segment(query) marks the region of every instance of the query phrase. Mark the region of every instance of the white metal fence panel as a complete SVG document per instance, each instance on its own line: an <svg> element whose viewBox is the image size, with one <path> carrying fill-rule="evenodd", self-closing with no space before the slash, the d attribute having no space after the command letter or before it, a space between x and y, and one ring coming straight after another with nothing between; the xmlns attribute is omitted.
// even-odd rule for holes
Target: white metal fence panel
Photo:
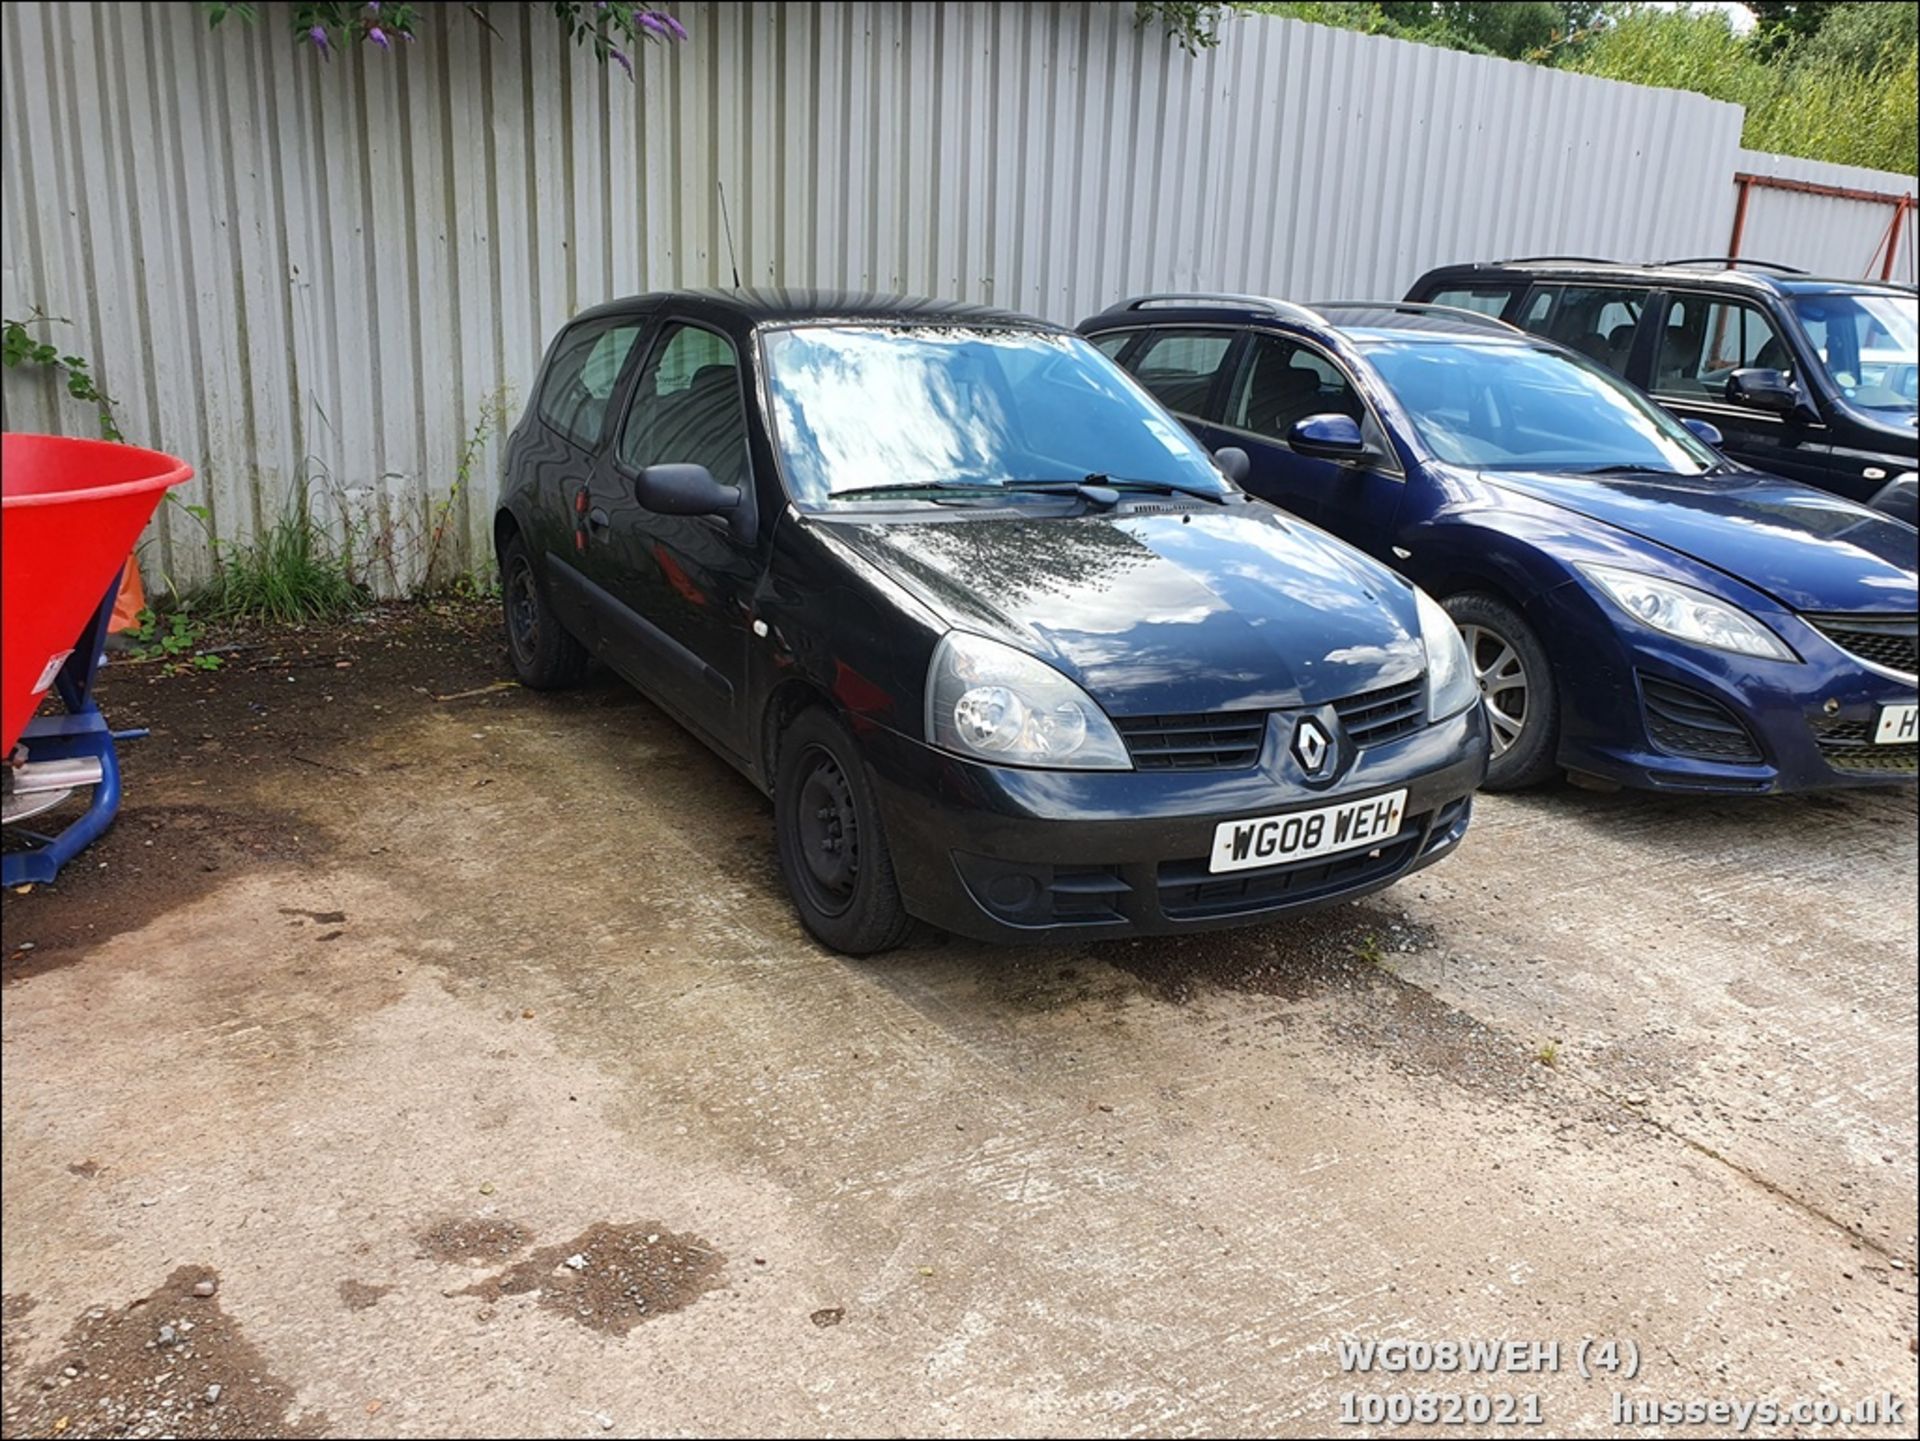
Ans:
<svg viewBox="0 0 1920 1441"><path fill-rule="evenodd" d="M186 498L203 516L164 506L146 556L151 572L185 585L208 574L207 533L244 540L281 516L301 489L378 589L406 589L427 567L485 565L500 438L482 417L501 395L516 417L546 340L566 317L605 298L646 289L731 282L719 195L723 184L743 281L922 293L996 303L1071 322L1127 293L1156 288L1250 288L1302 298L1397 295L1430 263L1547 250L1645 257L1724 245L1741 111L1694 95L1635 87L1267 17L1231 19L1218 49L1189 59L1155 29L1135 30L1131 4L686 4L689 44L636 57L637 85L566 46L546 6L494 6L497 40L455 6L430 7L418 44L320 62L288 43L282 7L209 33L196 5L16 2L0 8L5 57L3 309L71 318L52 337L94 360L129 437L189 457L200 473ZM9 427L84 430L91 424L45 377L6 376Z"/></svg>
<svg viewBox="0 0 1920 1441"><path fill-rule="evenodd" d="M1880 278L1894 204L1755 186L1750 193L1740 253L1834 276ZM1736 158L1738 172L1866 193L1912 197L1920 192L1920 182L1912 176L1741 149ZM1896 237L1891 279L1916 284L1916 213L1909 206ZM1722 235L1730 237L1736 197L1730 187L1726 197Z"/></svg>

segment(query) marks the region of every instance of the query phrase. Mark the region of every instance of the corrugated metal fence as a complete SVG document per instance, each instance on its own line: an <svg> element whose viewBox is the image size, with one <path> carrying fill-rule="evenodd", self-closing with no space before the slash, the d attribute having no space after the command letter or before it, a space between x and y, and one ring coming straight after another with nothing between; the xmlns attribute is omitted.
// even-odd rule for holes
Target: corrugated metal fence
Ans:
<svg viewBox="0 0 1920 1441"><path fill-rule="evenodd" d="M455 6L434 7L416 45L322 62L290 46L282 9L209 33L196 5L16 3L5 6L4 311L70 317L49 336L94 359L130 437L192 458L205 524L173 507L157 521L148 569L184 586L207 574L207 533L244 539L276 519L301 487L377 588L401 591L425 574L485 564L501 408L516 415L547 337L572 312L618 293L729 280L719 196L724 185L744 281L923 293L993 302L1067 321L1144 288L1243 288L1300 297L1397 295L1426 266L1448 260L1565 249L1638 258L1724 247L1741 112L1716 102L1267 17L1234 18L1218 49L1190 59L1121 4L776 4L680 6L692 41L639 56L637 85L568 47L545 6L493 6L496 39ZM9 375L5 407L11 428L86 428L49 380ZM1749 251L1778 252L1783 243L1750 226Z"/></svg>

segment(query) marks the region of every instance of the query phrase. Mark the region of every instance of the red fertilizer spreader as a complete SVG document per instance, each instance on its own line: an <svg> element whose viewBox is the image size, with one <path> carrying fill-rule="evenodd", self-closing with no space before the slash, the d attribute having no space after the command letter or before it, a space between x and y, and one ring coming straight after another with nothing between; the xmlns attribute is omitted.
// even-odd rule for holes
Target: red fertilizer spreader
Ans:
<svg viewBox="0 0 1920 1441"><path fill-rule="evenodd" d="M6 853L0 859L0 885L52 881L64 863L106 829L118 808L120 788L114 739L92 696L124 563L167 488L187 481L194 473L183 461L156 451L101 441L9 433L0 438L0 756L4 756L0 820L8 829ZM92 796L86 812L52 836L26 830L18 824L61 805L75 790L91 786ZM33 718L50 689L58 694L63 711Z"/></svg>

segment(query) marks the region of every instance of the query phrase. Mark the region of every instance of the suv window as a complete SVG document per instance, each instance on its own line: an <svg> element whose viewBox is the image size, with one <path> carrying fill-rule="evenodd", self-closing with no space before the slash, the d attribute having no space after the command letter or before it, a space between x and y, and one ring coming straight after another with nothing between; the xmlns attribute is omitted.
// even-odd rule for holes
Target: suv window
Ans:
<svg viewBox="0 0 1920 1441"><path fill-rule="evenodd" d="M1203 419L1207 398L1232 344L1232 333L1214 330L1200 331L1160 330L1152 333L1130 366L1138 380L1170 410Z"/></svg>
<svg viewBox="0 0 1920 1441"><path fill-rule="evenodd" d="M1111 359L1117 360L1122 351L1131 343L1140 332L1131 330L1125 330L1107 333L1093 338L1092 342L1099 351Z"/></svg>
<svg viewBox="0 0 1920 1441"><path fill-rule="evenodd" d="M537 407L541 420L575 443L590 450L598 446L609 401L641 330L639 323L606 320L573 327L558 343L542 386Z"/></svg>
<svg viewBox="0 0 1920 1441"><path fill-rule="evenodd" d="M731 341L716 332L676 322L667 327L639 379L615 451L620 466L633 472L653 464L689 463L703 465L720 484L746 485L750 478L746 418L737 353Z"/></svg>
<svg viewBox="0 0 1920 1441"><path fill-rule="evenodd" d="M1565 345L1616 372L1625 372L1638 323L1649 292L1613 286L1558 286L1541 288L1529 305L1523 328Z"/></svg>
<svg viewBox="0 0 1920 1441"><path fill-rule="evenodd" d="M1269 334L1254 334L1231 385L1223 424L1282 442L1294 424L1308 416L1329 413L1344 414L1358 422L1369 441L1387 451L1369 410L1344 373L1323 355L1294 341Z"/></svg>
<svg viewBox="0 0 1920 1441"><path fill-rule="evenodd" d="M1742 302L1695 296L1675 296L1668 306L1654 378L1655 392L1681 396L1723 396L1732 371L1753 366L1791 372L1791 356L1773 324L1759 308Z"/></svg>
<svg viewBox="0 0 1920 1441"><path fill-rule="evenodd" d="M1513 286L1475 286L1443 289L1428 297L1425 303L1441 305L1471 310L1497 317L1501 317L1516 292Z"/></svg>

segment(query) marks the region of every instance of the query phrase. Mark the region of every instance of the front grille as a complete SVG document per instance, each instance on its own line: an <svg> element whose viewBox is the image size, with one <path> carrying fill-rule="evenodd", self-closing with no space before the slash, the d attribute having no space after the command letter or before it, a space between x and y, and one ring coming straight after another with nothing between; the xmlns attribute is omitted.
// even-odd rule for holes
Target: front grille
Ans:
<svg viewBox="0 0 1920 1441"><path fill-rule="evenodd" d="M1360 850L1268 869L1218 875L1210 873L1208 857L1162 863L1158 868L1158 896L1163 915L1176 920L1228 916L1326 899L1390 879L1411 863L1426 831L1429 815L1406 818L1398 835L1374 851Z"/></svg>
<svg viewBox="0 0 1920 1441"><path fill-rule="evenodd" d="M1648 732L1655 744L1676 755L1726 762L1750 763L1762 760L1759 749L1743 723L1717 701L1684 686L1643 674L1639 675Z"/></svg>
<svg viewBox="0 0 1920 1441"><path fill-rule="evenodd" d="M1920 747L1913 743L1877 745L1872 739L1876 728L1873 723L1822 718L1814 719L1813 730L1823 758L1835 770L1866 775L1913 776L1920 773Z"/></svg>
<svg viewBox="0 0 1920 1441"><path fill-rule="evenodd" d="M1125 742L1136 770L1247 769L1257 761L1265 736L1267 713L1250 711L1203 714L1114 717L1114 723ZM1332 702L1352 746L1361 749L1395 740L1422 727L1425 716L1425 678L1419 675L1412 680Z"/></svg>
<svg viewBox="0 0 1920 1441"><path fill-rule="evenodd" d="M1240 712L1211 715L1174 715L1117 717L1113 720L1127 746L1136 770L1214 769L1240 769L1252 766L1258 758L1266 730L1267 712Z"/></svg>
<svg viewBox="0 0 1920 1441"><path fill-rule="evenodd" d="M1841 649L1868 663L1906 675L1914 675L1920 666L1916 653L1920 643L1920 619L1913 615L1885 616L1850 614L1808 614L1801 617Z"/></svg>
<svg viewBox="0 0 1920 1441"><path fill-rule="evenodd" d="M1334 702L1334 707L1349 738L1358 749L1393 740L1419 729L1425 717L1425 677L1416 677L1410 681Z"/></svg>

